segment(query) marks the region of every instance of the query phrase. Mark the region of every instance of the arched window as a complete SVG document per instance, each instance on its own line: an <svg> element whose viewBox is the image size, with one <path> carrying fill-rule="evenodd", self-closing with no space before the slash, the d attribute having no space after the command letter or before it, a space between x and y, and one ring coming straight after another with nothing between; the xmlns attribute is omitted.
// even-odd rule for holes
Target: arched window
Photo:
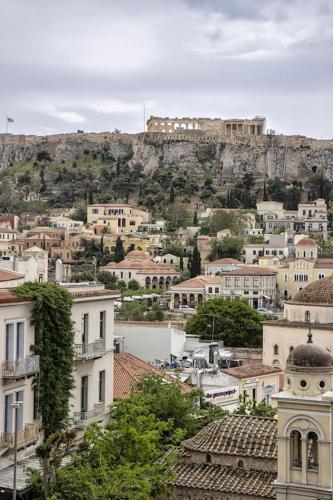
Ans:
<svg viewBox="0 0 333 500"><path fill-rule="evenodd" d="M316 433L314 432L309 432L307 436L307 459L308 469L314 470L318 469L318 437Z"/></svg>
<svg viewBox="0 0 333 500"><path fill-rule="evenodd" d="M289 348L289 352L292 352L294 350L294 346L290 346Z"/></svg>
<svg viewBox="0 0 333 500"><path fill-rule="evenodd" d="M299 431L295 430L293 431L292 431L290 436L291 446L291 466L294 467L301 467L302 465L302 446L301 435Z"/></svg>
<svg viewBox="0 0 333 500"><path fill-rule="evenodd" d="M212 462L212 458L210 454L207 454L206 457L206 461L207 463L211 463Z"/></svg>
<svg viewBox="0 0 333 500"><path fill-rule="evenodd" d="M309 323L310 321L311 316L310 315L310 311L306 310L308 311L305 311L305 322Z"/></svg>
<svg viewBox="0 0 333 500"><path fill-rule="evenodd" d="M238 463L238 467L243 468L244 466L244 462L241 460L239 460Z"/></svg>
<svg viewBox="0 0 333 500"><path fill-rule="evenodd" d="M273 351L274 355L278 355L279 353L279 347L276 343L273 348Z"/></svg>

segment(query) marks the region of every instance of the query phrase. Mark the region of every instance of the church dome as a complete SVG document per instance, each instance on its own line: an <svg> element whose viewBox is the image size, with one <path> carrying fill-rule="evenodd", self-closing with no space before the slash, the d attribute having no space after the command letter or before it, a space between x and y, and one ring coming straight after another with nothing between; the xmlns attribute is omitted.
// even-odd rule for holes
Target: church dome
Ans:
<svg viewBox="0 0 333 500"><path fill-rule="evenodd" d="M329 276L331 277L324 278L312 283L301 290L297 293L292 301L293 303L297 302L303 304L333 304L333 276Z"/></svg>
<svg viewBox="0 0 333 500"><path fill-rule="evenodd" d="M307 343L299 345L292 350L289 355L286 362L287 370L298 371L308 371L306 370L315 371L333 371L333 357L328 351L328 350L321 346L312 342L312 336L309 332L309 339Z"/></svg>

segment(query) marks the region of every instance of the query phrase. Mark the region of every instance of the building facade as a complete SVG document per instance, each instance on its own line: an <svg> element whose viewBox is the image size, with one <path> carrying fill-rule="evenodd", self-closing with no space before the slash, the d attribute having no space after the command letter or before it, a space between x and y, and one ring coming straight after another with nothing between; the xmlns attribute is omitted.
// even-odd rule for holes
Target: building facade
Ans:
<svg viewBox="0 0 333 500"><path fill-rule="evenodd" d="M99 227L103 228L109 233L118 235L123 234L137 232L141 224L150 222L150 214L145 211L133 208L129 205L125 204L95 204L93 205L88 205L87 210L87 223Z"/></svg>
<svg viewBox="0 0 333 500"><path fill-rule="evenodd" d="M147 131L150 132L171 134L177 132L192 131L209 132L213 132L219 135L225 135L229 136L238 135L262 135L265 130L265 118L257 116L252 119L232 119L208 118L193 118L187 117L179 118L161 117L151 116L147 121Z"/></svg>

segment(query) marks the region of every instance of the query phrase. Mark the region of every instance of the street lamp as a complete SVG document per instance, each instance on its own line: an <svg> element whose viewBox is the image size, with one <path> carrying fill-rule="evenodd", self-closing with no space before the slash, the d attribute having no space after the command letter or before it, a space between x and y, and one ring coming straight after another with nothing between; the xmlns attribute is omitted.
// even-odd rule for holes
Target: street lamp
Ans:
<svg viewBox="0 0 333 500"><path fill-rule="evenodd" d="M15 412L14 429L14 463L13 484L13 500L16 500L16 487L17 465L17 444L18 422L18 411L21 407L23 403L22 401L17 401L10 404L11 408L13 408Z"/></svg>

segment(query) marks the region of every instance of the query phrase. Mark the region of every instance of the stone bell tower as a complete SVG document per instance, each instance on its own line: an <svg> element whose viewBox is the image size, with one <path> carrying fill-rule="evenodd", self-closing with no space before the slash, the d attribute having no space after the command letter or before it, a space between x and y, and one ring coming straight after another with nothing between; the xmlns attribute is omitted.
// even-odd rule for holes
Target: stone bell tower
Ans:
<svg viewBox="0 0 333 500"><path fill-rule="evenodd" d="M278 415L278 475L276 483L276 500L324 500L332 499L333 487L333 418L333 356L323 347L313 343L311 333L309 333L307 343L299 345L292 350L288 356L285 374L285 386L284 391L272 397L277 401Z"/></svg>

